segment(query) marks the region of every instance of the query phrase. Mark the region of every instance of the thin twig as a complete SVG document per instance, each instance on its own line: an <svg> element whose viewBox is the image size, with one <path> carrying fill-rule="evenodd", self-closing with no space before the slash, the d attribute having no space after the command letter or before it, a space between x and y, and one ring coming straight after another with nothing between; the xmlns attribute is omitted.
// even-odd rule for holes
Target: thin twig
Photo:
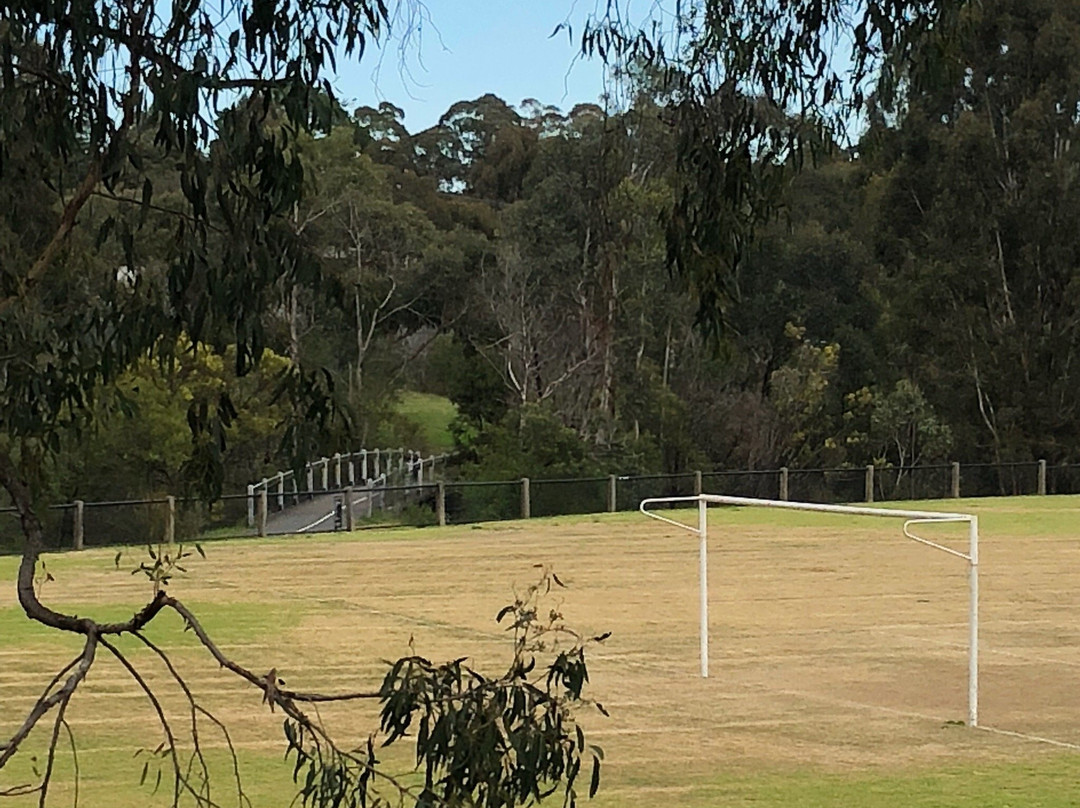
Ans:
<svg viewBox="0 0 1080 808"><path fill-rule="evenodd" d="M192 737L194 748L192 759L189 763L188 772L190 776L191 766L197 759L202 771L207 800L210 798L210 780L209 769L202 751L201 744L198 733L197 704L193 694L186 682L176 669L171 660L159 647L139 632L134 632L134 636L159 657L175 681L183 691L190 707Z"/></svg>
<svg viewBox="0 0 1080 808"><path fill-rule="evenodd" d="M61 722L68 736L72 754L74 773L74 785L73 808L78 808L81 773L78 757L77 746L73 732L68 722L65 720Z"/></svg>
<svg viewBox="0 0 1080 808"><path fill-rule="evenodd" d="M49 785L51 780L55 759L55 753L61 727L64 723L64 716L72 694L70 692L61 700L50 739L45 772L42 778L41 789L39 795L39 808L45 808Z"/></svg>
<svg viewBox="0 0 1080 808"><path fill-rule="evenodd" d="M175 736L157 696L139 672L119 650L105 639L100 639L101 644L106 647L129 673L146 695L154 708L166 737L166 747L174 772L173 806L178 806L182 790L186 791L194 797L197 805L204 805L210 808L221 808L208 797L204 798L194 790L182 774Z"/></svg>

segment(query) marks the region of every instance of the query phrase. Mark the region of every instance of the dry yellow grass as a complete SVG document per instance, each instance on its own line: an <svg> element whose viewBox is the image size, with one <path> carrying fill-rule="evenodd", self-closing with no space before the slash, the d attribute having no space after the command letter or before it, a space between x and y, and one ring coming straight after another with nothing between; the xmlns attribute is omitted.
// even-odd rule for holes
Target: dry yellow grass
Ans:
<svg viewBox="0 0 1080 808"><path fill-rule="evenodd" d="M889 771L1038 759L1061 752L1048 744L951 725L966 716L967 573L963 561L903 540L898 522L799 515L774 519L745 512L711 516L711 678L697 677L697 543L693 535L631 515L365 534L349 540L322 538L216 544L171 591L200 610L228 653L253 670L276 668L290 686L324 691L377 685L386 667L380 662L415 650L436 660L469 654L479 666L505 663L510 646L493 618L516 584L530 583L537 563L549 564L571 585L558 595L569 622L588 632L613 632L591 659L593 694L612 714L583 716L589 735L607 751L602 805L664 804L712 781L720 773L812 768L826 772ZM982 722L989 727L1080 745L1080 707L1073 696L1080 654L1075 616L1080 600L1080 544L1066 532L1021 528L1021 517L982 520ZM71 710L72 725L83 746L83 805L146 805L154 801L137 783L141 765L129 758L137 747L155 747L161 735L145 699L116 664L103 658ZM218 671L175 621L155 627L152 636L173 651L195 688L234 730L234 741L257 781L250 785L258 806L288 805L286 773L267 764L283 752L279 716L266 713L255 691ZM18 626L9 565L0 567L0 734L9 733L53 671L75 652L77 644ZM113 568L111 552L96 551L49 560L58 582L46 585L45 598L60 608L124 614L146 594L147 582ZM338 732L359 741L374 724L371 705L327 709L322 716ZM185 727L183 703L174 687L164 700L178 728ZM133 652L166 691L168 679L145 652ZM942 529L938 536L962 546L961 528ZM27 773L18 770L0 775L0 789ZM209 744L220 749L224 742L207 731Z"/></svg>

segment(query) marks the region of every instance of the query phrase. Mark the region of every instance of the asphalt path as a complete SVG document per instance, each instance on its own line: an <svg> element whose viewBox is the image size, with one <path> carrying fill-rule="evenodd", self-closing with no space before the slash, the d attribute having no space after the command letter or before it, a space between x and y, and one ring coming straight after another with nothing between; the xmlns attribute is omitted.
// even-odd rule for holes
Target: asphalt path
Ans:
<svg viewBox="0 0 1080 808"><path fill-rule="evenodd" d="M323 494L306 501L302 501L297 505L288 506L284 511L269 513L267 519L267 535L331 532L335 530L335 515L336 505L339 497L344 497L344 494ZM368 492L354 492L353 497L354 516L359 516L370 495ZM341 530L345 528L345 518L343 513Z"/></svg>

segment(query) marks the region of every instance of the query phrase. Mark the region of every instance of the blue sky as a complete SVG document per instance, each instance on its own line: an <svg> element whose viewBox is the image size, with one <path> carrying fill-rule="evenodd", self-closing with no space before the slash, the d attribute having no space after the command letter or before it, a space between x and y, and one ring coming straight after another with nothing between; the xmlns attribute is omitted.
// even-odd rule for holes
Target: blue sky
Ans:
<svg viewBox="0 0 1080 808"><path fill-rule="evenodd" d="M375 105L384 99L406 110L405 128L414 133L434 124L452 103L492 92L515 107L527 97L568 110L579 102L596 102L603 91L603 72L599 63L576 58L581 26L593 4L562 0L425 0L427 15L419 23L419 34L405 44L403 71L398 41L379 53L370 50L361 63L339 61L335 90L349 107L359 104ZM574 25L574 44L568 38L565 30L551 38L555 26L569 19Z"/></svg>

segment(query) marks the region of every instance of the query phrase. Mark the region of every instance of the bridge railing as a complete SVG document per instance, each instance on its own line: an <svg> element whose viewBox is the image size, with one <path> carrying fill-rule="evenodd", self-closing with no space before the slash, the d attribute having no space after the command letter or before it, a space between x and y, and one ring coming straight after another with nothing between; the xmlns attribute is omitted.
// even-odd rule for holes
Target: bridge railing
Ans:
<svg viewBox="0 0 1080 808"><path fill-rule="evenodd" d="M424 456L418 452L402 448L392 449L364 449L348 453L337 453L308 462L301 471L299 480L295 470L285 470L247 486L247 525L252 528L256 526L258 500L262 492L266 492L269 507L279 512L315 497L341 491L346 487L365 487L380 479L391 485L422 485L435 479L438 463L445 463L450 456L446 454Z"/></svg>

